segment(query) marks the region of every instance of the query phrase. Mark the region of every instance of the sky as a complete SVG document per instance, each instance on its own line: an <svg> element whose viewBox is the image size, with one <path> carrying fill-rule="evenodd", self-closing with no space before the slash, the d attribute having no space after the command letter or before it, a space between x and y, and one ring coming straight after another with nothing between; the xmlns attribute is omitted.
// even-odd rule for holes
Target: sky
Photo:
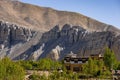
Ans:
<svg viewBox="0 0 120 80"><path fill-rule="evenodd" d="M44 7L50 7L54 9L65 11L70 11L80 13L87 16L97 20L108 24L113 25L120 29L120 0L20 0L23 2L32 4Z"/></svg>

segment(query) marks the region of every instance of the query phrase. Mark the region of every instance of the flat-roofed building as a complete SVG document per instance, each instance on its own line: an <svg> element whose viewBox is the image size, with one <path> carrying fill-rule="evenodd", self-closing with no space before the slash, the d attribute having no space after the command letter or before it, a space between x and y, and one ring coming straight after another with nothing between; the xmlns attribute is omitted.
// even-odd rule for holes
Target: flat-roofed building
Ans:
<svg viewBox="0 0 120 80"><path fill-rule="evenodd" d="M92 54L89 56L93 59L99 60L103 60L103 56L100 54Z"/></svg>
<svg viewBox="0 0 120 80"><path fill-rule="evenodd" d="M69 71L73 71L78 72L82 71L82 67L84 67L82 65L88 62L89 58L91 57L93 59L101 60L104 58L100 55L102 54L93 54L88 57L80 57L76 55L78 54L75 54L71 53L73 54L68 54L64 59L64 64L67 70Z"/></svg>

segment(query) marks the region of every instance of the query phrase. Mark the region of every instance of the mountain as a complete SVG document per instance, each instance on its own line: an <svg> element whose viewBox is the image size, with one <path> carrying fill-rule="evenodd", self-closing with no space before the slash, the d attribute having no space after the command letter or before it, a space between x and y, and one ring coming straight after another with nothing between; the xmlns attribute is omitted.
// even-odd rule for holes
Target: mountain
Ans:
<svg viewBox="0 0 120 80"><path fill-rule="evenodd" d="M93 31L101 31L105 30L114 31L118 31L118 29L117 29L111 25L108 25L106 24L95 20L81 14L73 12L61 11L55 10L51 8L41 7L29 4L18 2L20 1L4 0L0 0L0 19L6 21L13 23L18 23L16 24L27 26L25 27L31 28L37 30L47 31L51 29L52 29L52 27L58 24L59 24L61 28L65 24L77 25L78 27L78 25L88 30Z"/></svg>
<svg viewBox="0 0 120 80"><path fill-rule="evenodd" d="M108 47L115 52L117 59L120 60L119 55L120 57L120 30L111 25L110 25L100 22L88 17L81 14L72 12L60 11L49 8L41 7L16 1L10 0L0 0L0 58L2 58L6 56L14 60L18 60L20 59L27 60L29 59L36 60L47 57L51 58L54 60L60 60L64 58L64 56L65 56L71 52L75 53L79 56L88 56L91 54L102 54L103 56L106 47Z"/></svg>

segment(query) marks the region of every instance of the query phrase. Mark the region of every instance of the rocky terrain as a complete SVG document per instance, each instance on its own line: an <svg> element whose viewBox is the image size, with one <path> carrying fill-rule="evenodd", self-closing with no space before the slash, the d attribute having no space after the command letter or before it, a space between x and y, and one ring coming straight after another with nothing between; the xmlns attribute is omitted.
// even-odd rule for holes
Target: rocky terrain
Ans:
<svg viewBox="0 0 120 80"><path fill-rule="evenodd" d="M4 0L0 0L0 58L7 56L12 59L15 60L23 59L24 60L32 59L33 60L37 60L43 58L48 57L54 60L59 60L63 59L66 55L72 52L78 55L79 56L88 56L91 54L104 54L105 48L108 47L115 52L117 59L120 60L119 55L120 57L120 30L111 25L108 25L95 20L80 14L71 12L61 11L54 10L54 9L35 6L30 4L22 3L18 1Z"/></svg>
<svg viewBox="0 0 120 80"><path fill-rule="evenodd" d="M17 24L22 25L25 27L37 30L44 31L48 31L54 27L54 26L59 24L60 26L60 28L62 28L64 24L69 24L74 25L81 26L86 29L90 31L106 31L104 30L113 31L120 32L118 29L111 25L106 24L98 21L91 18L78 13L73 12L61 11L55 10L51 8L35 6L35 5L28 4L20 2L16 0L0 0L0 20L2 20L13 23Z"/></svg>
<svg viewBox="0 0 120 80"><path fill-rule="evenodd" d="M21 59L26 60L30 59L35 60L39 60L37 59L48 57L53 59L54 60L61 60L65 56L71 52L75 53L80 56L88 56L91 54L103 54L106 47L108 47L115 51L116 54L119 60L120 53L119 55L120 49L120 36L118 35L114 32L107 31L97 32L96 31L92 32L88 31L80 26L72 26L68 24L65 24L61 30L58 24L49 31L44 33L43 33L39 31L33 31L29 29L24 28L19 26L1 21L0 24L0 46L1 48L0 53L0 57L8 56L9 57L12 59L16 60Z"/></svg>

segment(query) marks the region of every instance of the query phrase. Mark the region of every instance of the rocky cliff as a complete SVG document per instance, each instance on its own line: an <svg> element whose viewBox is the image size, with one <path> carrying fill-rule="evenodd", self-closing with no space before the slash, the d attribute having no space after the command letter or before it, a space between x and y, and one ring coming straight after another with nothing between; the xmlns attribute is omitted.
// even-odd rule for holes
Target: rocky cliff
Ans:
<svg viewBox="0 0 120 80"><path fill-rule="evenodd" d="M15 43L18 42L25 42L30 40L30 39L33 35L34 31L30 30L31 29L26 29L21 26L15 25L7 22L1 21L0 22L0 43L6 46L10 46L10 45Z"/></svg>
<svg viewBox="0 0 120 80"><path fill-rule="evenodd" d="M2 58L5 56L7 56L15 60L21 59L26 60L30 59L35 60L39 60L37 59L48 57L53 59L54 60L59 60L64 59L62 58L71 52L71 51L79 56L88 56L91 54L104 54L105 48L108 47L114 51L116 55L116 57L120 60L119 55L120 57L120 35L118 35L114 32L106 31L99 32L93 31L88 31L80 26L72 26L68 24L65 24L61 30L58 24L52 29L51 30L44 33L42 33L39 31L33 31L29 29L21 27L17 25L12 24L1 21L0 24L0 57Z"/></svg>
<svg viewBox="0 0 120 80"><path fill-rule="evenodd" d="M33 47L35 47L35 48L40 49L41 47L38 48L38 46L39 45L41 45L44 43L44 46L42 46L42 52L41 53L38 58L38 59L40 58L49 57L55 60L61 60L61 59L72 51L72 52L77 54L79 56L89 56L91 54L102 54L103 56L106 47L108 47L115 52L117 59L119 59L120 61L119 55L120 57L120 35L116 35L116 33L108 31L97 32L95 31L92 32L88 31L85 29L79 26L72 26L68 24L65 24L61 30L60 30L58 25L54 27L54 28L47 32L43 34L41 41L42 41L41 43L37 45ZM35 54L31 55L34 57Z"/></svg>
<svg viewBox="0 0 120 80"><path fill-rule="evenodd" d="M15 45L17 49L18 46L16 45L20 45L19 46L27 42L29 42L34 35L35 33L36 32L29 29L24 28L21 26L20 26L6 22L2 21L0 21L0 54L4 56L0 56L1 57L5 56L10 53L10 49L12 49Z"/></svg>
<svg viewBox="0 0 120 80"><path fill-rule="evenodd" d="M100 54L98 53L104 54L105 48L108 47L115 52L117 59L120 60L119 55L120 57L120 30L111 25L108 25L85 16L81 14L70 12L62 11L58 11L50 8L46 8L32 5L30 4L22 3L18 1L6 0L0 0L0 51L0 58L7 56L10 58L14 60L18 60L20 59L27 60L29 59L36 60L47 57L51 58L54 60L61 60L65 56L71 52L75 53L79 56L88 56L91 54Z"/></svg>

